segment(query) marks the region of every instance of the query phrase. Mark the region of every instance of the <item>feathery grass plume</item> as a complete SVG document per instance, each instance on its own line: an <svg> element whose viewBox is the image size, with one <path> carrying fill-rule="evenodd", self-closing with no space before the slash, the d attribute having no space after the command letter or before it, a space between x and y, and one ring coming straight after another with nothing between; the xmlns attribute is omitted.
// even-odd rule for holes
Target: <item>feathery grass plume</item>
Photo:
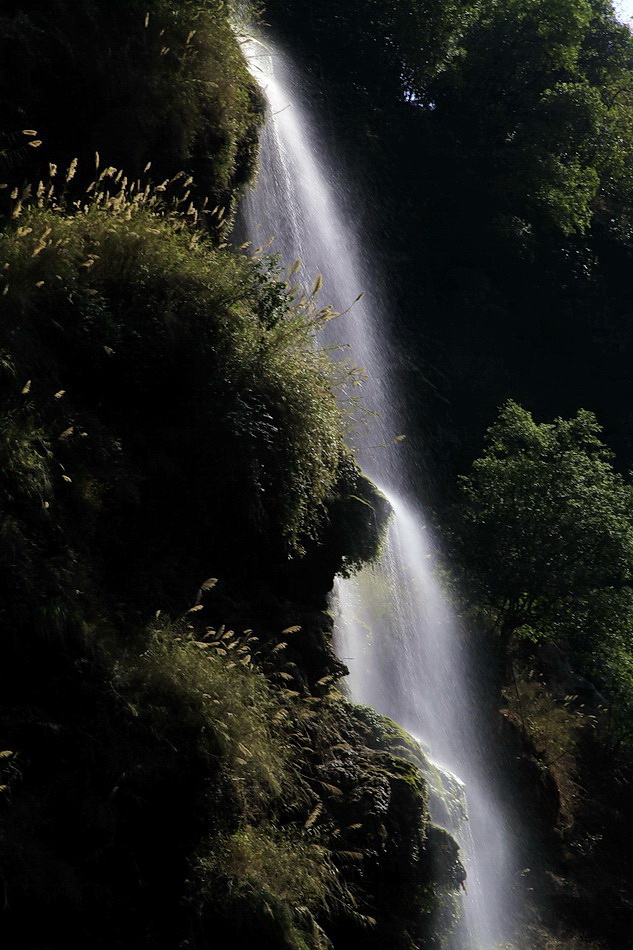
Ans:
<svg viewBox="0 0 633 950"><path fill-rule="evenodd" d="M46 116L45 158L61 156L64 165L73 154L80 160L75 183L69 178L74 197L87 186L86 171L94 156L94 141L106 160L123 167L135 179L147 163L148 155L155 155L160 175L168 178L183 166L218 204L227 207L227 218L232 217L234 202L241 187L254 175L258 130L264 112L261 96L247 69L229 21L227 6L219 0L190 0L178 4L156 0L146 12L136 3L119 4L115 18L110 0L95 0L79 9L57 0L30 6L28 13L8 11L0 26L0 38L12 47L12 55L0 63L0 98L8 104L5 122L19 122L19 115ZM14 95L16 61L24 70L18 110ZM8 163L13 183L23 178L18 163ZM24 148L26 177L38 164ZM41 86L41 62L47 63L47 83ZM95 95L104 107L94 112ZM25 129L24 135L34 137L36 129Z"/></svg>
<svg viewBox="0 0 633 950"><path fill-rule="evenodd" d="M233 912L243 915L248 929L272 936L284 936L284 945L296 950L308 946L318 950L327 950L331 945L318 921L333 913L356 914L356 899L332 861L328 849L307 838L305 829L280 829L271 823L263 823L257 826L245 824L222 840L208 843L205 849L200 850L195 869L198 899L217 906L230 906Z"/></svg>
<svg viewBox="0 0 633 950"><path fill-rule="evenodd" d="M72 160L68 167L65 179L66 183L70 182L74 177L76 173L78 164L78 160L75 156Z"/></svg>
<svg viewBox="0 0 633 950"><path fill-rule="evenodd" d="M323 284L323 278L321 274L318 274L315 279L312 285L310 293L311 293L311 296L316 296L322 288Z"/></svg>
<svg viewBox="0 0 633 950"><path fill-rule="evenodd" d="M271 729L272 718L278 707L278 702L263 675L249 665L237 664L229 667L223 655L209 648L211 643L195 640L195 630L184 622L166 625L158 620L153 625L149 641L141 656L121 666L119 676L120 688L136 702L154 707L167 737L170 732L170 720L178 721L179 727L186 723L196 730L201 753L220 757L245 813L255 816L263 805L279 796L292 780L289 765L289 745L282 728Z"/></svg>

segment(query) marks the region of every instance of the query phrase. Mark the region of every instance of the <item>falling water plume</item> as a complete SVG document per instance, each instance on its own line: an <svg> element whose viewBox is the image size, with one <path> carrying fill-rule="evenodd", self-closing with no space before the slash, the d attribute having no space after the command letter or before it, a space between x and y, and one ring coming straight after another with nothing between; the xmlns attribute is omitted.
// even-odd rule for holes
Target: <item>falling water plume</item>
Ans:
<svg viewBox="0 0 633 950"><path fill-rule="evenodd" d="M509 837L478 715L467 636L450 609L434 572L437 556L432 534L419 510L402 492L407 479L402 452L373 450L363 454L364 468L390 500L394 515L382 561L350 579L336 581L337 647L349 670L352 697L395 719L429 747L436 772L436 799L443 781L450 784L468 800L468 820L449 830L459 834L468 875L463 924L452 950L492 950L508 932L511 909L508 886L512 876ZM287 57L269 40L252 35L242 44L252 71L268 101L269 117L262 135L259 182L242 207L243 223L252 242L262 244L274 236L274 247L286 265L300 259L299 276L306 283L317 274L323 274L328 301L336 311L349 311L335 332L344 335L354 362L369 369L366 401L371 411L359 448L389 444L403 414L397 383L397 361L385 332L384 305L373 276L377 267L367 268L361 239L350 226L349 196L338 189L340 178L323 148L316 122L302 105L301 79ZM364 289L369 292L349 310L350 305ZM443 820L439 803L433 820ZM433 792L433 774L426 776Z"/></svg>

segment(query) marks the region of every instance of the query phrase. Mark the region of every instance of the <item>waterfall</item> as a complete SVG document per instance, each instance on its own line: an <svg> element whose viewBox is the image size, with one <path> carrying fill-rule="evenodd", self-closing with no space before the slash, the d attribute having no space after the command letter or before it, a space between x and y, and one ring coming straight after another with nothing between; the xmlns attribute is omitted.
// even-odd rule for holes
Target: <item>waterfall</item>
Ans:
<svg viewBox="0 0 633 950"><path fill-rule="evenodd" d="M349 668L352 697L393 718L428 747L437 766L454 773L465 786L469 820L463 824L460 842L468 876L463 925L455 938L454 950L492 950L508 933L511 915L511 857L506 823L478 713L467 636L451 612L435 575L436 549L432 534L419 508L402 492L407 480L402 450L389 442L398 434L403 402L397 386L397 356L385 332L387 301L380 292L373 261L370 269L364 242L350 223L357 218L332 155L324 146L315 118L303 107L301 82L289 59L269 41L251 36L244 40L245 55L267 99L270 115L263 133L258 187L246 198L242 211L248 236L260 246L274 236L273 251L279 253L286 267L301 258L303 279L310 283L317 273L324 274L324 302L345 313L336 323L331 341L344 339L355 364L366 367L369 374L365 403L370 412L360 443L362 466L388 497L395 513L382 561L349 580L339 580L336 587L337 649ZM367 294L349 309L362 290Z"/></svg>
<svg viewBox="0 0 633 950"><path fill-rule="evenodd" d="M476 666L463 631L446 603L432 567L436 556L433 539L417 511L390 489L387 493L395 513L381 562L351 579L337 583L339 653L350 669L351 693L356 700L371 705L392 718L420 740L432 758L432 764L455 775L464 786L468 820L460 826L448 822L431 806L431 817L453 833L460 844L468 876L463 922L451 950L492 950L512 928L512 857L502 805L494 788L494 770L484 742L485 729L478 713L472 671Z"/></svg>

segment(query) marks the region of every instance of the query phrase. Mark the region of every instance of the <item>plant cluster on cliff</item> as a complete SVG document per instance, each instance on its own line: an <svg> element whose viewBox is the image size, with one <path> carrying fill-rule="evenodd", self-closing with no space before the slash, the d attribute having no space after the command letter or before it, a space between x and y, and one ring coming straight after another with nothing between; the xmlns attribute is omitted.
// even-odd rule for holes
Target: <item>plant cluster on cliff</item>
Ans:
<svg viewBox="0 0 633 950"><path fill-rule="evenodd" d="M620 802L633 782L633 631L632 627L633 515L631 483L613 468L614 457L601 440L601 430L593 414L582 410L573 419L536 423L531 414L510 400L487 432L485 450L461 480L459 501L452 516L453 550L471 624L486 638L490 663L500 662L490 702L499 704L516 750L507 766L541 839L540 849L529 858L532 892L537 894L542 908L550 907L550 927L557 929L555 918L618 949L630 925L630 909L621 892L631 874L630 819ZM580 900L565 889L573 879ZM542 875L545 867L553 868L549 881Z"/></svg>
<svg viewBox="0 0 633 950"><path fill-rule="evenodd" d="M291 674L281 672L284 643L277 651L278 677L264 676L258 664L270 647L251 633L208 628L192 612L176 624L158 617L148 630L96 657L94 651L41 650L41 662L31 659L29 673L12 663L12 683L3 677L0 720L5 748L0 759L0 863L4 901L0 921L3 944L11 948L51 947L202 948L210 944L302 949L338 946L436 946L437 933L452 923L442 908L464 876L451 838L430 834L424 789L417 767L399 758L388 728L336 696L319 697L302 694ZM287 640L301 631L284 630Z"/></svg>
<svg viewBox="0 0 633 950"><path fill-rule="evenodd" d="M20 2L6 1L0 17L0 100L3 104L0 133L9 142L0 161L0 180L15 186L38 180L47 170L49 161L66 168L75 157L80 160L77 183L85 187L92 179L94 154L99 151L105 164L122 168L131 179L139 177L148 161L153 161L156 181L183 171L195 178L194 190L229 212L232 202L254 171L262 103L239 50L222 0L90 0L79 5L62 0ZM21 129L36 130L41 146L33 150L13 138Z"/></svg>
<svg viewBox="0 0 633 950"><path fill-rule="evenodd" d="M290 551L316 530L343 455L343 419L332 391L331 371L311 340L314 323L309 314L289 311L282 285L275 285L261 263L213 247L202 234L184 227L184 221L152 212L144 193L129 198L122 194L99 197L73 215L43 203L18 213L2 234L4 444L6 489L45 535L52 533L69 507L84 531L93 528L96 543L128 571L135 557L146 558L133 542L135 533L143 549L161 536L176 545L196 525L187 556L194 562L201 550L224 548L221 557L230 562L238 537L266 535L272 550L286 543ZM28 541L21 542L20 522L14 522L11 547L18 576L26 577ZM166 568L157 560L146 568L163 582ZM29 583L39 589L38 602L49 594L46 583L35 586L32 575Z"/></svg>
<svg viewBox="0 0 633 950"><path fill-rule="evenodd" d="M319 310L312 294L291 295L277 263L225 240L232 209L253 169L261 104L220 0L74 3L5 3L0 18L0 181L4 186L0 211L0 735L0 938L8 950L78 947L160 948L257 945L264 950L346 947L436 948L451 927L463 871L454 841L430 823L419 763L405 760L388 723L351 705L333 688L345 671L332 652L332 619L322 608L335 571L350 572L376 555L389 513L388 503L362 474L346 442L350 421L337 399L339 373L350 373L318 346L318 330L333 314ZM210 619L224 614L235 626L216 626Z"/></svg>

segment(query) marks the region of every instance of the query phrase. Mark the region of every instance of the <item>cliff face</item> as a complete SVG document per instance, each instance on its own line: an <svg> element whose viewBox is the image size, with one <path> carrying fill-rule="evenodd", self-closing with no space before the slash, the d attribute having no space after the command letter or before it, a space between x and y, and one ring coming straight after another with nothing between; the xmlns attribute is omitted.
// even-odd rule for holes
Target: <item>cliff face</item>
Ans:
<svg viewBox="0 0 633 950"><path fill-rule="evenodd" d="M81 7L32 1L6 8L0 26L2 99L9 104L0 133L5 202L0 235L0 483L1 581L0 930L6 947L253 947L440 947L463 875L453 841L429 824L424 783L416 766L404 758L388 723L346 701L335 687L345 671L333 653L326 597L334 575L374 557L388 514L388 504L363 476L344 442L346 423L333 395L337 368L313 343L321 318L313 303L293 304L273 264L232 250L225 239L230 210L251 170L260 106L219 3L88 3Z"/></svg>
<svg viewBox="0 0 633 950"><path fill-rule="evenodd" d="M288 668L264 675L259 668L262 654L271 653L249 636L197 628L189 623L160 627L119 659L116 668L94 658L52 650L31 661L29 673L12 668L19 695L3 684L3 738L11 751L4 758L3 836L0 844L5 900L1 925L6 947L72 946L163 947L221 945L277 947L411 947L442 946L438 935L452 924L451 894L463 880L455 846L445 834L429 828L424 785L417 768L398 756L379 718L333 694L325 698L303 693Z"/></svg>

